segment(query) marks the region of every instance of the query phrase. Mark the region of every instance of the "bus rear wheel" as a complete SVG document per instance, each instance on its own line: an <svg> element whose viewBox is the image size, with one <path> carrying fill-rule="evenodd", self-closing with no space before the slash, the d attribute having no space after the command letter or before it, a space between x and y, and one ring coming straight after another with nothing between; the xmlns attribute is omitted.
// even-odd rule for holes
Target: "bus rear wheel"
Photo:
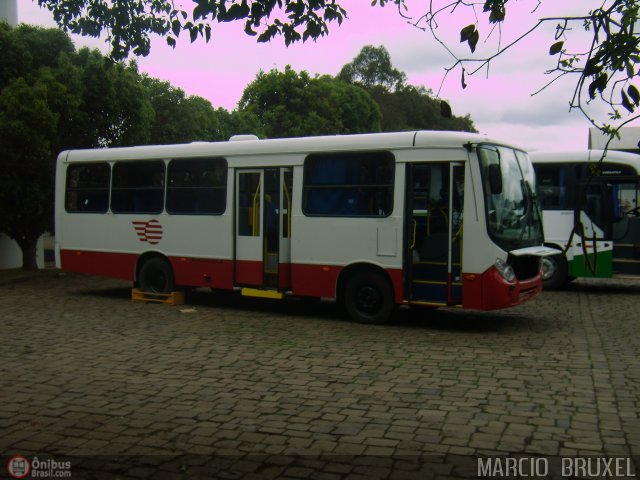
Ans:
<svg viewBox="0 0 640 480"><path fill-rule="evenodd" d="M139 276L139 286L142 291L152 293L169 293L173 292L175 288L175 284L173 272L171 265L164 259L158 257L154 257L145 261L140 269Z"/></svg>
<svg viewBox="0 0 640 480"><path fill-rule="evenodd" d="M350 317L356 322L370 324L382 324L388 322L395 306L392 286L384 276L378 272L370 271L361 271L348 279L344 293L344 305Z"/></svg>

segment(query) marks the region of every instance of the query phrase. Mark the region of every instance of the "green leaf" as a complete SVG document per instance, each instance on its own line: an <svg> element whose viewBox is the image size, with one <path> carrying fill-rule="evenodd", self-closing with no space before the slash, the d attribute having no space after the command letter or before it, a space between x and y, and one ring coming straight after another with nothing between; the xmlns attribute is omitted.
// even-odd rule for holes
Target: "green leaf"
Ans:
<svg viewBox="0 0 640 480"><path fill-rule="evenodd" d="M627 59L625 63L626 65L626 72L629 79L630 77L630 79L635 76L634 65L628 60Z"/></svg>
<svg viewBox="0 0 640 480"><path fill-rule="evenodd" d="M467 42L470 36L476 29L475 25L473 24L472 24L465 27L460 31L460 42Z"/></svg>
<svg viewBox="0 0 640 480"><path fill-rule="evenodd" d="M627 95L624 91L621 91L622 103L622 105L629 113L633 113L635 109L634 110L634 106L631 103L628 96Z"/></svg>
<svg viewBox="0 0 640 480"><path fill-rule="evenodd" d="M252 23L248 21L245 25L245 29L244 30L246 34L252 36L256 36L257 34L257 32L252 29Z"/></svg>
<svg viewBox="0 0 640 480"><path fill-rule="evenodd" d="M602 71L603 68L600 64L599 66L599 62L596 58L592 58L587 61L583 73L584 76L588 76L595 75L601 71Z"/></svg>
<svg viewBox="0 0 640 480"><path fill-rule="evenodd" d="M559 41L550 46L549 55L553 56L561 52L563 48L564 42L565 41Z"/></svg>
<svg viewBox="0 0 640 480"><path fill-rule="evenodd" d="M474 53L476 48L476 46L479 40L479 33L476 29L470 36L468 40L468 42L471 52Z"/></svg>
<svg viewBox="0 0 640 480"><path fill-rule="evenodd" d="M635 106L640 106L640 93L637 88L633 85L629 85L628 89L627 87L627 92L629 96L633 102Z"/></svg>
<svg viewBox="0 0 640 480"><path fill-rule="evenodd" d="M608 76L605 72L596 78L588 87L589 95L591 99L595 99L596 91L602 93L607 86L608 82Z"/></svg>
<svg viewBox="0 0 640 480"><path fill-rule="evenodd" d="M199 4L193 9L192 13L194 20L197 20L206 16L209 12L203 5Z"/></svg>
<svg viewBox="0 0 640 480"><path fill-rule="evenodd" d="M172 22L171 26L173 34L177 37L179 36L182 29L182 26L179 20L178 21L177 19Z"/></svg>

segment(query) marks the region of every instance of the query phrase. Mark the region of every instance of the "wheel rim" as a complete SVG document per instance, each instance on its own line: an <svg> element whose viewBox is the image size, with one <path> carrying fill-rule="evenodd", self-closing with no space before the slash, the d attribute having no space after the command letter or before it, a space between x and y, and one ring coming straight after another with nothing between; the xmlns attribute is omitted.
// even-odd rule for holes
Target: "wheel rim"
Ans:
<svg viewBox="0 0 640 480"><path fill-rule="evenodd" d="M358 310L367 314L374 314L380 311L382 304L382 296L380 291L376 288L369 285L365 285L358 289L356 296L355 303Z"/></svg>
<svg viewBox="0 0 640 480"><path fill-rule="evenodd" d="M541 269L544 282L554 277L555 273L556 275L557 266L556 262L550 257L543 257L541 261Z"/></svg>

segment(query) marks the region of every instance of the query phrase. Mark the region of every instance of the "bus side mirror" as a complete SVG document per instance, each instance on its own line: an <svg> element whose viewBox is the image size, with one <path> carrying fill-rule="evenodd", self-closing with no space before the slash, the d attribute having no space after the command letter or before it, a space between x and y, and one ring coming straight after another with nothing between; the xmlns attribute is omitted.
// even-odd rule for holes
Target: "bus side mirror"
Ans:
<svg viewBox="0 0 640 480"><path fill-rule="evenodd" d="M488 168L489 182L489 186L492 194L501 194L503 190L502 175L501 169L499 164L490 164Z"/></svg>

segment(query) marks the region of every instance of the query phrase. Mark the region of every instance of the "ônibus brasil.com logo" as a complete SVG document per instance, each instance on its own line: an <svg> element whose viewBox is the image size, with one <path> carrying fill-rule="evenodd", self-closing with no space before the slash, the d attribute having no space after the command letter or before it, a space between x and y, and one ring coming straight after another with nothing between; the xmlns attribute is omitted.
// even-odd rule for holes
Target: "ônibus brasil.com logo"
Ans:
<svg viewBox="0 0 640 480"><path fill-rule="evenodd" d="M67 461L57 461L53 459L48 459L42 460L35 456L30 460L24 456L20 455L15 455L9 459L7 466L7 471L12 478L23 479L27 477L31 474L31 478L67 478L71 477L71 462Z"/></svg>
<svg viewBox="0 0 640 480"><path fill-rule="evenodd" d="M28 476L31 470L31 466L29 460L25 457L17 455L9 459L7 466L8 473L11 477L20 479Z"/></svg>

